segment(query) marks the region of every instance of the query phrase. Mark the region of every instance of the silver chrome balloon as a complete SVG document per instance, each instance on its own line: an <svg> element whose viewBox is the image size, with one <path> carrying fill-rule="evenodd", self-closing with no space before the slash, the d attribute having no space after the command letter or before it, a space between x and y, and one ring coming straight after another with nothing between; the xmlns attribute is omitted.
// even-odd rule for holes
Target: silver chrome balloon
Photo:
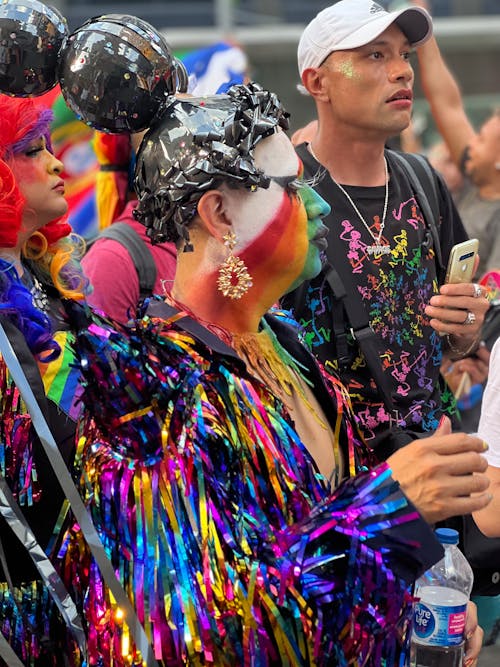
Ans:
<svg viewBox="0 0 500 667"><path fill-rule="evenodd" d="M138 132L147 128L161 105L168 96L176 92L177 74L176 64L166 41L149 23L133 16L118 14L110 14L90 19L71 34L62 49L59 71L59 77L62 93L69 107L86 123L99 130L112 133L127 132Z"/></svg>
<svg viewBox="0 0 500 667"><path fill-rule="evenodd" d="M57 66L59 53L63 43L69 32L66 20L55 8L47 6L37 0L24 0L20 2L13 0L1 0L0 5L0 92L19 97L27 97L41 95L54 87L57 83Z"/></svg>

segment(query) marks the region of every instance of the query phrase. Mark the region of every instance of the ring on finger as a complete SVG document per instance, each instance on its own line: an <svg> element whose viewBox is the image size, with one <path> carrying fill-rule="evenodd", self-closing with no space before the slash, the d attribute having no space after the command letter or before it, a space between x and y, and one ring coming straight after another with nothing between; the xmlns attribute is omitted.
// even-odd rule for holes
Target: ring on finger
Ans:
<svg viewBox="0 0 500 667"><path fill-rule="evenodd" d="M482 288L479 284L475 284L474 282L473 287L474 291L473 296L474 298L478 298L482 296Z"/></svg>
<svg viewBox="0 0 500 667"><path fill-rule="evenodd" d="M463 323L461 324L466 325L471 325L475 323L476 319L476 317L474 313L468 310L467 315Z"/></svg>

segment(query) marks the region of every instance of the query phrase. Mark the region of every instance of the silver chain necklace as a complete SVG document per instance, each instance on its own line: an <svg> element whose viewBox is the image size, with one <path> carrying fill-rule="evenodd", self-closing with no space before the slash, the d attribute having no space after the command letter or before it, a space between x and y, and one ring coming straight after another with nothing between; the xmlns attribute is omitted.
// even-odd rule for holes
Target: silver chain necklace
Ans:
<svg viewBox="0 0 500 667"><path fill-rule="evenodd" d="M366 247L367 255L376 255L390 254L391 250L389 244L381 244L382 235L385 227L386 218L388 207L388 200L389 184L387 160L384 155L385 190L384 204L382 218L378 235L374 234L353 200L344 187L337 182L330 173L330 177L333 182L344 195L351 205L361 221L373 240L374 244ZM316 161L321 164L314 152L310 142L308 147L311 154Z"/></svg>
<svg viewBox="0 0 500 667"><path fill-rule="evenodd" d="M49 302L48 297L45 291L41 282L34 275L30 274L34 285L30 289L35 307L44 312L47 313L49 309Z"/></svg>

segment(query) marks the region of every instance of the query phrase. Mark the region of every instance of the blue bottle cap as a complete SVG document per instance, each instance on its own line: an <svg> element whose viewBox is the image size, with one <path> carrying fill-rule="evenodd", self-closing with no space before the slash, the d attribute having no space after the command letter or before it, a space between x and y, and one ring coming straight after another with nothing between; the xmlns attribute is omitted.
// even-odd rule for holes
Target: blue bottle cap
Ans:
<svg viewBox="0 0 500 667"><path fill-rule="evenodd" d="M450 544L457 545L459 541L459 534L457 530L448 528L439 528L435 530L435 534L437 538L441 544Z"/></svg>

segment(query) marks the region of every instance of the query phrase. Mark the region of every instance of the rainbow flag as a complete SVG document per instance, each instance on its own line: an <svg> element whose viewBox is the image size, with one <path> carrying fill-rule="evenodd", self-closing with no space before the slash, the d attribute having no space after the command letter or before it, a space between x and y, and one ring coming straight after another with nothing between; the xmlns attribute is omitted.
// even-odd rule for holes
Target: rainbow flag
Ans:
<svg viewBox="0 0 500 667"><path fill-rule="evenodd" d="M61 349L61 353L58 358L50 362L38 364L47 397L58 406L60 410L71 418L76 420L80 407L76 405L80 394L80 388L79 384L80 374L79 369L75 366L72 348L74 341L73 333L66 331L58 331L54 336Z"/></svg>

